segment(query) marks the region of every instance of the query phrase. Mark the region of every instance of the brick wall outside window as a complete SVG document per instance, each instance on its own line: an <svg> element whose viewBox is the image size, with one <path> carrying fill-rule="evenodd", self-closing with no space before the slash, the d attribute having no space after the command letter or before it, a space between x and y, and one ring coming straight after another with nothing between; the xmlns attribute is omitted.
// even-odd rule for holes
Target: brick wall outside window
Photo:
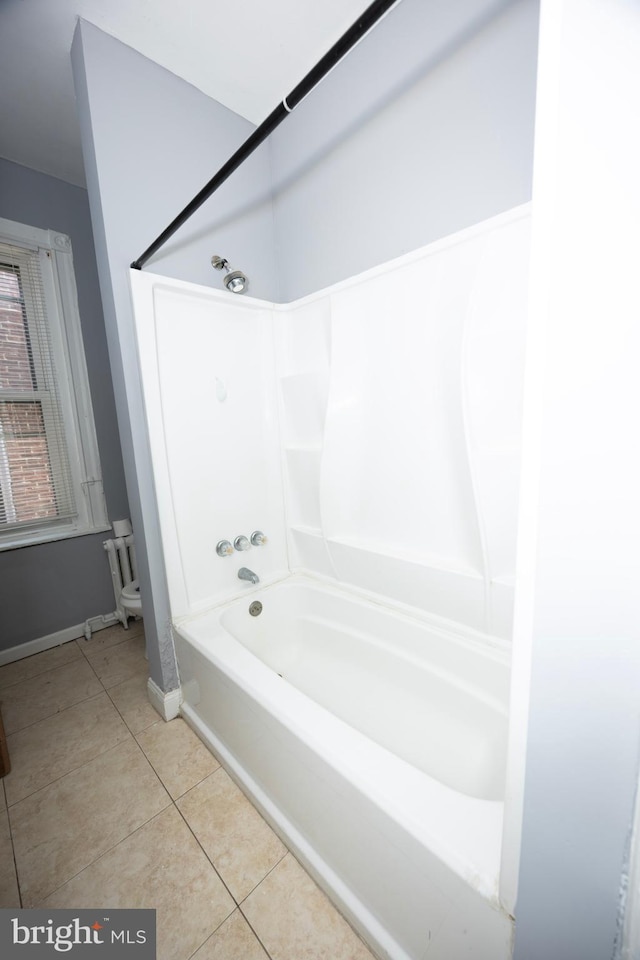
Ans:
<svg viewBox="0 0 640 960"><path fill-rule="evenodd" d="M26 399L0 402L0 429L4 446L4 455L10 478L12 503L15 512L14 523L56 517L55 493L52 476L41 401ZM9 390L30 393L37 387L27 328L25 322L18 279L13 270L4 268L1 272L0 285L4 296L15 296L16 302L0 302L0 387ZM0 524L8 521L4 504L0 501Z"/></svg>
<svg viewBox="0 0 640 960"><path fill-rule="evenodd" d="M47 444L40 402L20 402L0 403L0 425L4 436L5 450L10 472L12 495L16 521L27 521L55 517L57 512Z"/></svg>

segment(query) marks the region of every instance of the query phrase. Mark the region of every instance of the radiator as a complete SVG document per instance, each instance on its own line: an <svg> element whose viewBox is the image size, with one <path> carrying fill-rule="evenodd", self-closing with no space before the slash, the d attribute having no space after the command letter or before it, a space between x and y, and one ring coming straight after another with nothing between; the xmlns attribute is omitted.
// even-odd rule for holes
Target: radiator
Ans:
<svg viewBox="0 0 640 960"><path fill-rule="evenodd" d="M121 603L121 592L124 586L137 579L137 569L133 534L128 536L105 540L102 545L107 553L111 571L116 607L116 615L126 628L128 623L127 614Z"/></svg>

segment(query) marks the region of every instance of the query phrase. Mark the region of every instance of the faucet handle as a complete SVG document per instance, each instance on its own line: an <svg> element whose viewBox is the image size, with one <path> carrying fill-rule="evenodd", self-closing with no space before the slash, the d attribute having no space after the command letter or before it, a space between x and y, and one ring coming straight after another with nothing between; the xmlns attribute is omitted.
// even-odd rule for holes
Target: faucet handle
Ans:
<svg viewBox="0 0 640 960"><path fill-rule="evenodd" d="M260 531L254 531L251 535L250 539L252 544L255 546L260 546L266 544L268 538Z"/></svg>
<svg viewBox="0 0 640 960"><path fill-rule="evenodd" d="M220 540L216 547L216 552L218 556L223 557L230 556L233 552L233 547L229 540Z"/></svg>
<svg viewBox="0 0 640 960"><path fill-rule="evenodd" d="M235 549L239 551L243 551L249 549L251 545L247 537L242 535L236 537L234 541L234 545Z"/></svg>

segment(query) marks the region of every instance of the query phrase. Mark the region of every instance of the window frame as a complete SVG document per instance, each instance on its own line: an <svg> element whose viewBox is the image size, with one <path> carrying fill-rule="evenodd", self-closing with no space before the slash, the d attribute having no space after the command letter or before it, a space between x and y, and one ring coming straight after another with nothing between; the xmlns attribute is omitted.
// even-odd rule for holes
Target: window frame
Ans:
<svg viewBox="0 0 640 960"><path fill-rule="evenodd" d="M5 530L0 527L0 551L20 547L106 531L110 529L103 489L100 461L78 305L71 242L68 236L56 231L42 229L0 218L0 241L24 248L28 252L38 251L44 292L53 361L56 369L61 411L64 424L69 464L77 513L73 518L41 519Z"/></svg>

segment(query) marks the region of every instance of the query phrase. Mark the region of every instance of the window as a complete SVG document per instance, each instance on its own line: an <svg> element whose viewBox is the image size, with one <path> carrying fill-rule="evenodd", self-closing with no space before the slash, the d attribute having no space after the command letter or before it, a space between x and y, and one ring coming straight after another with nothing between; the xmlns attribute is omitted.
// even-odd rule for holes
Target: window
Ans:
<svg viewBox="0 0 640 960"><path fill-rule="evenodd" d="M66 236L0 219L0 550L108 529L79 319L70 241Z"/></svg>

